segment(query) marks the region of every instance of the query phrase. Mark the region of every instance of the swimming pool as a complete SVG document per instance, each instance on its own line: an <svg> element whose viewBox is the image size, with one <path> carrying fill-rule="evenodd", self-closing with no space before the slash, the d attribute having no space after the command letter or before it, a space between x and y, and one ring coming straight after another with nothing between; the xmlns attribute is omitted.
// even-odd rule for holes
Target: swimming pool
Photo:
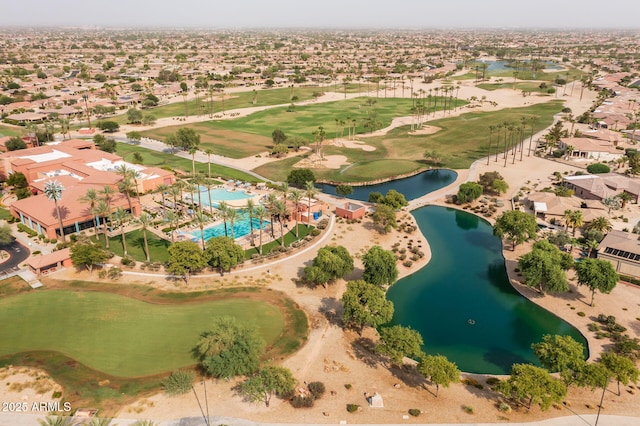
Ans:
<svg viewBox="0 0 640 426"><path fill-rule="evenodd" d="M232 191L225 189L218 188L214 188L209 190L205 187L200 187L199 195L201 204L209 206L209 199L211 199L211 206L217 207L220 201L228 201L241 200L251 198L255 196L240 190L236 191ZM198 200L197 195L195 195L197 201Z"/></svg>
<svg viewBox="0 0 640 426"><path fill-rule="evenodd" d="M234 222L233 231L234 238L240 238L250 233L250 222L248 218L243 218ZM207 228L203 230L205 242L206 241L214 237L225 236L225 227L224 223L220 223L220 224ZM199 229L189 233L194 239L201 240L202 234ZM260 227L260 221L254 217L253 222L253 226L254 232L258 231ZM230 224L227 222L227 236L231 237L232 233ZM264 229L271 223L267 221L263 221L262 229ZM257 238L257 234L255 234Z"/></svg>

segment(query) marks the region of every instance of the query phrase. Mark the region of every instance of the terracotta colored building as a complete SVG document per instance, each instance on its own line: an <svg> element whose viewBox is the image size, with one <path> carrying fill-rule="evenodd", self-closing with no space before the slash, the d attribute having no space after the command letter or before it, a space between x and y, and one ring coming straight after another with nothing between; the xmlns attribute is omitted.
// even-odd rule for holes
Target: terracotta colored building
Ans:
<svg viewBox="0 0 640 426"><path fill-rule="evenodd" d="M345 202L344 207L336 207L335 215L349 220L358 219L364 217L366 210L365 206L358 204L350 202Z"/></svg>
<svg viewBox="0 0 640 426"><path fill-rule="evenodd" d="M60 227L54 202L46 197L44 189L47 182L56 181L63 186L62 197L58 202L64 235L71 234L94 226L94 220L100 224L104 219L93 214L88 203L81 201L90 188L99 193L106 186L112 187L115 191L110 203L112 211L119 207L131 212L135 217L141 213L141 207L136 197L127 198L124 194L119 193L117 187L123 176L116 173L118 167L123 165L138 172L134 183L139 194L153 190L160 184L175 184L175 176L170 172L162 169L137 165L124 162L120 156L96 150L92 141L70 140L59 143L0 154L0 176L5 177L18 171L24 174L32 190L37 195L14 202L11 206L11 213L25 225L50 239L57 238L61 235Z"/></svg>

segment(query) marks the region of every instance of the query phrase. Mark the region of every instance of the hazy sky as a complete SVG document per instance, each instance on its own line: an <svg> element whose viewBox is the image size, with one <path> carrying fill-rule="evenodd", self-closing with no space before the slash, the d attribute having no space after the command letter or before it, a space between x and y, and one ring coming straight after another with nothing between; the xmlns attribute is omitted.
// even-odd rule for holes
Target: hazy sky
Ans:
<svg viewBox="0 0 640 426"><path fill-rule="evenodd" d="M338 28L470 28L603 28L640 29L640 2L636 0L546 0L526 1L486 0L286 0L133 0L0 0L0 27L25 26L190 27L227 28L249 27Z"/></svg>

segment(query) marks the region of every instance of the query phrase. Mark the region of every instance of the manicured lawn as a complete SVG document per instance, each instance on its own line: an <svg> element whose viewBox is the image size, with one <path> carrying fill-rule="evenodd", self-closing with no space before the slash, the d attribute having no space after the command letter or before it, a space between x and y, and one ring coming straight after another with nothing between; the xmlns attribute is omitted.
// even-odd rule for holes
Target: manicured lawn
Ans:
<svg viewBox="0 0 640 426"><path fill-rule="evenodd" d="M13 217L8 209L4 208L0 208L0 219L7 220L12 219Z"/></svg>
<svg viewBox="0 0 640 426"><path fill-rule="evenodd" d="M136 378L114 376L90 367L73 358L75 353L44 349L42 343L55 340L50 346L69 345L73 351L93 350L101 353L99 360L108 360L120 367L117 360L128 355L124 351L130 345L137 355L144 346L153 353L141 354L137 364L164 364L185 361L185 365L193 365L194 361L186 353L195 343L179 336L183 331L197 337L205 329L212 315L228 313L244 321L251 321L256 318L273 320L272 324L261 324L265 339L276 335L268 343L264 359L277 358L297 350L307 338L308 323L305 313L287 296L279 292L256 287L226 287L222 289L193 292L169 292L152 288L144 285L79 281L59 281L48 278L43 279L46 289L35 291L17 276L0 282L0 313L3 323L0 333L13 333L9 340L3 335L0 341L0 347L15 352L0 357L0 368L11 365L29 366L44 369L63 387L63 398L75 407L88 406L100 408L105 416L113 415L123 406L139 398L156 392L160 389L161 381L169 372ZM14 336L22 346L28 341L39 349L17 353L11 342ZM172 335L185 341L184 347L171 350L168 361L163 360L165 348L176 348ZM167 336L159 337L166 322L177 318L184 323L184 330L176 330L177 324L167 324ZM124 317L134 321L123 324L117 311L133 306L137 311L123 313ZM11 311L29 307L27 313L28 323L22 323L23 311L11 317ZM120 343L120 336L113 336L117 328L122 328L123 336L130 340ZM140 330L141 325L150 326L155 330L150 335ZM83 313L95 326L95 330L88 324L84 324ZM98 302L92 310L87 305L98 296ZM72 305L49 304L44 302L69 302L71 298ZM151 338L156 339L161 347L151 347ZM32 328L43 339L28 335ZM276 331L281 320L284 324L278 336ZM188 315L193 315L193 323L186 322ZM102 302L117 301L114 306ZM47 317L52 309L56 315ZM136 324L139 317L143 324ZM11 306L8 314L5 306ZM181 306L189 309L181 312ZM131 343L134 338L141 342ZM94 335L96 329L101 335ZM102 339L103 345L96 344ZM36 299L28 299L35 294ZM200 314L194 314L200 308Z"/></svg>
<svg viewBox="0 0 640 426"><path fill-rule="evenodd" d="M325 103L321 103L295 107L294 111L287 111L287 107L274 108L231 120L215 120L186 126L174 126L142 132L144 136L164 141L166 136L177 131L181 127L191 127L201 135L201 149L211 148L214 153L234 158L241 158L269 150L273 145L271 134L277 128L281 129L289 136L300 136L311 142L313 141L313 132L322 126L326 134L325 139L348 134L348 130L339 124L340 120L348 122L356 119L356 133L370 132L369 128L364 127L367 117L374 113L379 123L377 128L387 127L394 117L411 115L412 99L392 98L359 97L354 99ZM443 101L440 97L438 109L441 109ZM461 105L466 102L458 100L456 105ZM373 101L373 106L367 103Z"/></svg>
<svg viewBox="0 0 640 426"><path fill-rule="evenodd" d="M16 128L7 126L0 124L0 137L5 136L20 136L22 133L20 128Z"/></svg>
<svg viewBox="0 0 640 426"><path fill-rule="evenodd" d="M367 144L376 147L374 151L329 146L324 149L325 155L345 155L349 164L337 170L327 169L313 170L318 178L344 182L367 181L413 171L427 166L422 157L425 151L435 150L444 156L443 166L455 169L468 168L472 162L487 155L489 136L489 126L502 124L506 121L515 122L519 127L521 117L538 117L534 127L534 133L552 124L553 115L561 111L562 105L561 100L550 100L550 102L519 108L513 108L492 112L469 112L456 117L439 118L426 123L443 129L431 135L418 135L409 133L409 126L397 128L382 136L361 139ZM255 171L266 177L276 180L284 180L291 168L298 160L294 158L289 158L258 167ZM526 124L525 135L527 140L531 131L530 124ZM493 137L492 153L495 149L496 133Z"/></svg>
<svg viewBox="0 0 640 426"><path fill-rule="evenodd" d="M489 84L487 83L479 84L475 86L485 90L491 91L499 89L514 89L521 91L525 91L533 93L539 93L547 95L547 88L540 89L540 83L530 82L516 82L514 87L513 81L509 82L505 81L501 83ZM553 94L548 94L548 96L556 96Z"/></svg>
<svg viewBox="0 0 640 426"><path fill-rule="evenodd" d="M308 235L310 231L314 228L313 226L309 227L305 224L299 223L298 226L299 231L297 238L295 234L295 223L291 230L284 237L285 247L296 241L301 240ZM276 240L262 245L262 254L265 255L270 253L273 248L281 246L280 238ZM245 251L245 255L246 259L250 259L253 254L259 254L259 232L255 232L255 237L256 247L250 249ZM270 232L270 226L263 230L263 240ZM275 223L275 229L279 231L279 224Z"/></svg>
<svg viewBox="0 0 640 426"><path fill-rule="evenodd" d="M389 125L394 117L411 115L411 110L413 103L412 99L400 98L357 97L353 99L324 103L297 106L294 111L288 112L286 108L273 108L233 120L208 122L207 125L216 128L227 129L246 132L270 137L274 129L278 128L282 130L288 135L294 135L313 140L313 132L317 130L319 126L323 126L327 140L341 134L346 136L349 132L346 128L342 132L336 120L356 120L356 133L365 133L371 130L364 127L367 117L375 113L379 124L378 128L383 128ZM438 97L438 108L442 109L442 98ZM457 104L462 105L467 102L458 99ZM368 105L369 100L374 105Z"/></svg>
<svg viewBox="0 0 640 426"><path fill-rule="evenodd" d="M158 262L163 263L168 260L168 255L167 250L171 243L170 241L161 238L147 230L147 238L150 254L150 258L151 262ZM128 255L138 261L142 262L146 261L146 254L144 250L144 241L141 228L124 234L127 247ZM119 234L109 238L110 245L109 250L118 256L124 255L121 236ZM104 248L104 235L99 233L99 242Z"/></svg>
<svg viewBox="0 0 640 426"><path fill-rule="evenodd" d="M191 174L192 164L191 160L179 157L172 154L145 149L137 145L122 143L117 143L117 150L116 154L122 156L126 161L135 162L133 156L136 151L142 156L142 164L149 166L164 167L168 167L174 170L178 170L189 175ZM224 179L229 179L240 180L248 182L255 182L258 180L253 176L231 168L212 164L211 169L212 177L220 177ZM198 173L206 174L208 170L208 164L195 162L195 166Z"/></svg>
<svg viewBox="0 0 640 426"><path fill-rule="evenodd" d="M199 148L204 151L209 148L216 154L232 158L242 158L262 152L267 151L274 145L271 137L234 130L217 128L212 126L208 123L195 123L187 125L163 127L142 132L142 136L164 141L168 135L174 133L181 127L187 127L191 128L199 134L201 138L201 144Z"/></svg>
<svg viewBox="0 0 640 426"><path fill-rule="evenodd" d="M187 102L187 109L182 101L144 110L144 112L154 115L156 118L175 117L180 116L184 117L187 112L189 116L202 115L209 115L210 109L212 107L213 114L222 114L223 110L223 104L219 93L213 93L213 103L209 103L209 97L208 92L202 92L198 101L194 99ZM235 109L261 106L278 105L282 105L290 103L291 90L288 88L280 88L268 89L256 88L257 98L255 105L253 102L253 91L233 93L226 93L224 100L224 111ZM298 97L298 101L308 100L312 98L312 94L317 91L329 90L328 88L308 87L294 87L293 95ZM123 124L127 123L127 117L125 113L108 119Z"/></svg>
<svg viewBox="0 0 640 426"><path fill-rule="evenodd" d="M194 361L190 352L202 331L206 330L213 316L231 315L246 323L256 324L267 345L274 343L284 329L284 319L278 308L265 302L238 298L207 302L162 305L149 303L118 295L100 292L60 290L52 291L45 290L0 299L0 356L29 351L58 351L89 367L114 376L133 377L155 374L193 365Z"/></svg>

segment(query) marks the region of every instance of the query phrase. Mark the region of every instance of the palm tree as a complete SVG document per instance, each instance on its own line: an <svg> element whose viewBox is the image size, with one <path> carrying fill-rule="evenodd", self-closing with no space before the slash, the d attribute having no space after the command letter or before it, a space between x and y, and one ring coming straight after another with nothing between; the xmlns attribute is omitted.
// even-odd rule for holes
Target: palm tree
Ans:
<svg viewBox="0 0 640 426"><path fill-rule="evenodd" d="M255 208L254 212L259 221L259 252L261 256L262 254L262 238L263 222L267 215L267 211L263 205L259 204Z"/></svg>
<svg viewBox="0 0 640 426"><path fill-rule="evenodd" d="M572 210L566 209L564 212L563 217L562 217L565 223L565 232L567 232L570 225L571 221Z"/></svg>
<svg viewBox="0 0 640 426"><path fill-rule="evenodd" d="M191 147L188 152L192 157L192 177L195 177L195 155L197 152L198 151L196 147Z"/></svg>
<svg viewBox="0 0 640 426"><path fill-rule="evenodd" d="M311 181L307 181L306 183L305 181L305 188L304 190L306 195L308 199L308 208L307 215L308 219L307 223L309 227L310 224L311 216L311 199L320 191L313 185L315 184Z"/></svg>
<svg viewBox="0 0 640 426"><path fill-rule="evenodd" d="M178 197L181 196L181 191L180 187L176 184L177 185L170 186L168 191L170 196L172 196L174 204L173 207L174 212L177 208Z"/></svg>
<svg viewBox="0 0 640 426"><path fill-rule="evenodd" d="M75 426L80 424L74 421L73 417L63 416L48 416L43 420L41 419L37 422L42 426Z"/></svg>
<svg viewBox="0 0 640 426"><path fill-rule="evenodd" d="M207 189L208 200L209 204L209 210L210 216L214 216L212 200L211 193L211 188L213 185L214 180L208 178L204 180L204 183Z"/></svg>
<svg viewBox="0 0 640 426"><path fill-rule="evenodd" d="M287 212L286 204L281 200L277 200L273 206L273 210L274 216L276 216L280 225L281 237L281 246L283 247L285 246L284 239L285 237L283 223L286 216Z"/></svg>
<svg viewBox="0 0 640 426"><path fill-rule="evenodd" d="M489 134L490 132L489 139L488 153L487 160L487 165L489 165L489 163L491 155L491 145L493 132L496 130L496 126L492 125L490 125L489 128Z"/></svg>
<svg viewBox="0 0 640 426"><path fill-rule="evenodd" d="M166 208L165 205L165 191L166 193L169 189L169 186L165 184L160 184L156 187L156 191L160 193L162 201L162 208L163 210Z"/></svg>
<svg viewBox="0 0 640 426"><path fill-rule="evenodd" d="M234 228L235 222L238 217L237 210L230 206L227 210L227 219L229 222L231 230L231 237L234 241L235 239L235 232Z"/></svg>
<svg viewBox="0 0 640 426"><path fill-rule="evenodd" d="M592 251L597 249L599 244L599 242L595 240L590 240L586 241L586 247L589 249L587 257L590 258L591 256Z"/></svg>
<svg viewBox="0 0 640 426"><path fill-rule="evenodd" d="M61 239L64 243L66 241L64 231L60 209L58 203L62 196L62 192L63 192L65 188L58 181L54 180L46 183L44 188L44 192L48 199L53 201L55 206L57 216L60 229Z"/></svg>
<svg viewBox="0 0 640 426"><path fill-rule="evenodd" d="M248 198L246 202L246 209L249 221L250 229L250 242L253 247L254 245L253 224L253 220L255 216L255 208L256 208L254 200L252 198Z"/></svg>
<svg viewBox="0 0 640 426"><path fill-rule="evenodd" d="M275 239L274 226L274 205L277 200L277 197L275 193L271 192L267 196L264 202L268 213L269 213L270 217L270 221L271 237Z"/></svg>
<svg viewBox="0 0 640 426"><path fill-rule="evenodd" d="M290 190L289 186L287 182L283 182L280 186L279 190L282 192L283 196L283 200L285 203L286 205L287 197L288 193L289 195Z"/></svg>
<svg viewBox="0 0 640 426"><path fill-rule="evenodd" d="M575 236L576 229L583 226L584 222L584 219L581 211L577 210L576 210L571 213L570 220L573 230L572 235Z"/></svg>
<svg viewBox="0 0 640 426"><path fill-rule="evenodd" d="M202 246L202 250L205 250L204 226L207 221L207 217L202 211L198 211L195 215L195 221L198 225L200 229L201 241Z"/></svg>
<svg viewBox="0 0 640 426"><path fill-rule="evenodd" d="M131 210L132 212L132 205L130 195L132 191L133 193L133 182L128 176L124 178L118 183L118 190L126 196L130 212Z"/></svg>
<svg viewBox="0 0 640 426"><path fill-rule="evenodd" d="M620 199L621 203L621 208L624 209L625 205L626 207L627 202L633 199L633 196L629 193L625 191L624 191L619 194L615 195Z"/></svg>
<svg viewBox="0 0 640 426"><path fill-rule="evenodd" d="M223 220L225 232L225 236L228 236L227 219L228 221L228 211L231 209L225 201L220 201L219 206L218 204L218 209L220 213L219 215L222 220Z"/></svg>
<svg viewBox="0 0 640 426"><path fill-rule="evenodd" d="M295 230L296 239L299 235L298 222L298 207L303 195L301 191L296 189L295 189L291 191L291 193L290 198L294 205Z"/></svg>
<svg viewBox="0 0 640 426"><path fill-rule="evenodd" d="M207 176L210 180L211 178L211 155L213 154L213 150L209 148L208 148L204 151L208 158L208 172Z"/></svg>
<svg viewBox="0 0 640 426"><path fill-rule="evenodd" d="M107 216L105 216L105 218L109 217L111 214L111 203L113 199L115 192L115 191L112 186L107 185L106 184L100 192L107 206L108 210Z"/></svg>
<svg viewBox="0 0 640 426"><path fill-rule="evenodd" d="M98 200L92 211L96 218L102 217L103 225L103 229L104 229L103 233L105 237L105 246L108 250L109 248L108 228L106 219L110 214L110 209L108 205L105 200Z"/></svg>
<svg viewBox="0 0 640 426"><path fill-rule="evenodd" d="M138 219L142 226L142 232L143 236L144 248L146 256L146 261L150 263L150 256L148 244L147 233L147 228L152 223L153 217L146 212L142 212Z"/></svg>
<svg viewBox="0 0 640 426"><path fill-rule="evenodd" d="M587 229L596 230L603 233L609 231L613 228L611 223L605 216L600 216L595 218L587 225Z"/></svg>
<svg viewBox="0 0 640 426"><path fill-rule="evenodd" d="M175 223L176 222L178 217L175 211L173 210L168 210L165 215L165 220L169 223L171 232L171 239L172 243L175 242L175 237L174 233L176 228Z"/></svg>
<svg viewBox="0 0 640 426"><path fill-rule="evenodd" d="M98 192L92 188L87 190L85 196L81 197L80 201L85 203L89 203L89 210L93 213L95 206L99 199ZM98 231L97 230L97 219L94 215L94 234L97 238Z"/></svg>
<svg viewBox="0 0 640 426"><path fill-rule="evenodd" d="M124 230L124 226L125 222L129 219L130 215L126 210L121 207L117 207L116 211L113 214L113 216L117 226L120 228L121 238L122 238L123 252L124 256L126 257L128 253L127 251L126 240Z"/></svg>

